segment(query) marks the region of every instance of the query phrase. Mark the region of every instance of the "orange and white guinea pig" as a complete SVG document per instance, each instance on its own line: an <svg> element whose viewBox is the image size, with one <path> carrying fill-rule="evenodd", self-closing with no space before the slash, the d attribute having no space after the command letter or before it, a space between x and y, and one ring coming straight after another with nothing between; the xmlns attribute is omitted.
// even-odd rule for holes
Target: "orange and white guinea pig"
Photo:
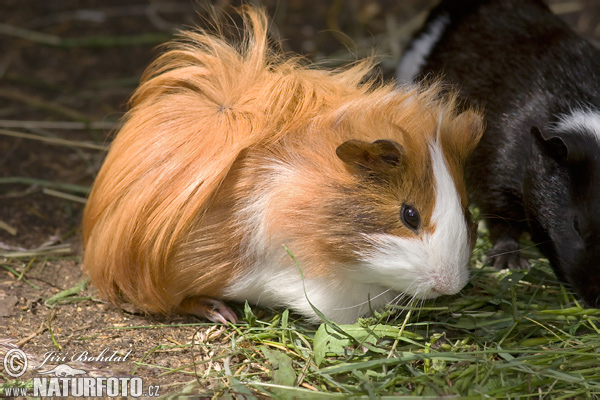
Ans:
<svg viewBox="0 0 600 400"><path fill-rule="evenodd" d="M427 299L457 293L468 281L473 236L462 173L467 158L477 144L483 130L481 115L471 111L457 113L454 98L442 97L440 87L399 89L364 79L373 64L368 60L340 70L322 70L270 50L267 37L267 18L262 10L242 8L246 36L236 44L206 32L188 32L149 67L133 97L131 107L94 184L84 215L84 268L101 294L116 303L127 301L149 313L187 313L222 322L237 320L227 301L245 301L267 307L286 307L315 322L319 320L307 300L333 321L349 323L373 310L405 298ZM295 256L298 266L286 250Z"/></svg>

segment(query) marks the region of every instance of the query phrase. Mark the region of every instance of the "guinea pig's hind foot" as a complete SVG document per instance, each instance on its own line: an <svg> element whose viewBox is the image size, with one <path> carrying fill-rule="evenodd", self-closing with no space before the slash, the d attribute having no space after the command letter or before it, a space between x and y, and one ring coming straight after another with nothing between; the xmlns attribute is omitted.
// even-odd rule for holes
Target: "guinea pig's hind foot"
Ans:
<svg viewBox="0 0 600 400"><path fill-rule="evenodd" d="M228 322L237 323L238 319L234 311L222 301L213 298L197 296L198 297L191 297L184 300L179 307L181 313L190 314L206 319L210 320L211 322L227 324Z"/></svg>
<svg viewBox="0 0 600 400"><path fill-rule="evenodd" d="M487 256L486 263L493 265L495 269L499 270L507 268L518 270L525 270L530 268L529 261L522 256L518 242L510 238L503 238L497 240Z"/></svg>

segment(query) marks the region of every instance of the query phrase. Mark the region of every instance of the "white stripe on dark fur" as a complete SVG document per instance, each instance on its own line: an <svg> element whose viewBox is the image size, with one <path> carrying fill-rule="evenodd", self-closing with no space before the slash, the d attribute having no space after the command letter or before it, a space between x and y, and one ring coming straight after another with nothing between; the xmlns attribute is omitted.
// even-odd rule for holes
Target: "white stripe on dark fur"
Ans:
<svg viewBox="0 0 600 400"><path fill-rule="evenodd" d="M585 132L593 136L600 142L600 112L588 110L575 110L570 113L561 117L559 123L555 126L555 130L563 132L568 131Z"/></svg>
<svg viewBox="0 0 600 400"><path fill-rule="evenodd" d="M422 33L419 37L412 42L411 48L406 51L398 66L396 76L399 83L409 83L417 76L425 62L425 60L429 55L443 33L450 20L447 15L442 15L435 20L431 22L427 31Z"/></svg>

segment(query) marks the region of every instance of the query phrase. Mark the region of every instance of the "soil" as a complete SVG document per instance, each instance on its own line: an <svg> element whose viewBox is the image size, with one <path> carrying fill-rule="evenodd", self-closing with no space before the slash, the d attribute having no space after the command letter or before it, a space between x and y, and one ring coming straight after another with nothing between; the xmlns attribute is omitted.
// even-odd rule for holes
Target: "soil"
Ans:
<svg viewBox="0 0 600 400"><path fill-rule="evenodd" d="M68 302L48 303L48 299L80 284L84 279L81 269L80 223L83 207L81 202L56 196L52 190L85 198L85 192L67 189L57 183L89 188L105 155L103 151L0 135L0 355L17 346L28 354L29 370L19 379L23 381L35 376L46 357L51 357L40 369L45 371L68 361L71 367L83 369L91 376L115 377L136 375L145 378L144 385L159 385L161 395L177 391L187 383L198 380L208 394L209 382L202 382L203 370L223 367L219 364L208 363L192 368L193 362L212 357L218 344L227 342L230 331L223 326L205 323L189 317L160 317L143 315L128 307L121 310L98 299L93 287L84 289ZM127 108L127 101L144 69L160 52L156 45L169 39L176 30L201 24L208 4L223 10L239 4L234 1L181 1L63 0L59 2L34 0L31 7L22 7L22 1L4 0L0 6L0 131L19 132L101 145L110 143L116 124ZM322 64L333 65L371 54L373 48L382 56L381 75L389 79L406 39L417 27L434 0L336 0L329 2L314 0L263 1L274 21L273 35L280 38L285 51L296 52ZM578 32L596 43L600 40L600 5L598 0L585 0L580 2L553 1L576 8L562 15ZM16 381L0 367L0 384ZM104 361L70 359L82 356L105 357ZM31 250L34 255L22 256L17 253ZM193 349L180 346L194 341ZM163 373L181 367L182 371Z"/></svg>

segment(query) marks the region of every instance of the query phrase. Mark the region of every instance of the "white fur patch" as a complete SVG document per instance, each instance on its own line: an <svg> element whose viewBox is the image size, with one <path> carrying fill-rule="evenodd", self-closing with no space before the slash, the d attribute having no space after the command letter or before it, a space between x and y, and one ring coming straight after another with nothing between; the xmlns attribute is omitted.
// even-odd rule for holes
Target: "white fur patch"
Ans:
<svg viewBox="0 0 600 400"><path fill-rule="evenodd" d="M419 73L425 63L425 59L430 55L432 49L439 40L450 20L447 15L441 15L436 19L429 23L428 29L419 36L413 40L410 49L406 51L399 63L396 74L397 82L401 84L412 82Z"/></svg>
<svg viewBox="0 0 600 400"><path fill-rule="evenodd" d="M339 323L354 323L359 317L369 314L370 309L380 309L394 299L397 294L384 287L354 281L350 279L321 278L317 279L306 278L303 286L300 272L297 267L289 263L290 257L281 246L280 252L282 257L277 257L269 262L255 266L253 273L243 280L229 287L227 297L234 300L242 301L247 300L254 304L270 307L286 307L303 315L313 322L320 322L319 318L314 312L307 299L328 318Z"/></svg>
<svg viewBox="0 0 600 400"><path fill-rule="evenodd" d="M600 142L600 112L588 110L576 110L561 117L558 123L554 128L555 131L572 131L585 132L595 137L598 142Z"/></svg>
<svg viewBox="0 0 600 400"><path fill-rule="evenodd" d="M467 228L458 193L448 169L442 152L438 145L430 146L435 181L435 206L431 221L436 225L434 232L421 237L403 238L385 234L370 235L369 239L375 247L362 256L365 266L360 277L374 284L387 285L399 292L422 299L454 294L461 290L468 281L469 273L468 265L470 257L470 251Z"/></svg>

